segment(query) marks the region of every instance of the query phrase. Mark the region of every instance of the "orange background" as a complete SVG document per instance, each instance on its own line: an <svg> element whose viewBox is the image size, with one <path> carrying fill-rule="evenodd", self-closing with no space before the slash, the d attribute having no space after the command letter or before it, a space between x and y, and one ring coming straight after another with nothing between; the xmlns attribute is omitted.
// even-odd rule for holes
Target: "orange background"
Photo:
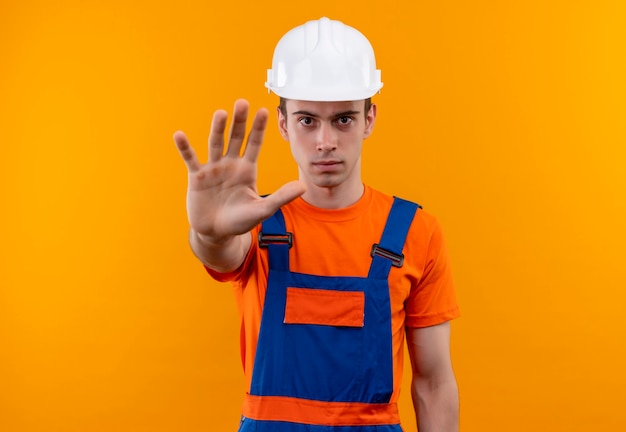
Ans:
<svg viewBox="0 0 626 432"><path fill-rule="evenodd" d="M179 1L171 2L75 1L4 1L0 7L1 252L0 259L0 431L235 431L244 387L238 351L238 324L231 289L211 281L188 250L185 205L186 172L170 137L177 128L186 131L203 159L212 111L231 107L235 98L248 97L253 108L277 105L276 96L266 94L263 84L275 42L290 27L327 15L362 29L374 45L385 86L375 101L380 108L377 126L364 151L364 178L374 187L420 202L440 219L447 235L463 317L453 324L453 356L460 387L463 431L626 431L623 403L626 380L625 268L626 220L626 6L622 0L509 2L496 0L415 2L377 1L296 3ZM259 191L266 194L297 175L287 147L271 123L260 161ZM401 409L407 432L415 429L406 386Z"/></svg>

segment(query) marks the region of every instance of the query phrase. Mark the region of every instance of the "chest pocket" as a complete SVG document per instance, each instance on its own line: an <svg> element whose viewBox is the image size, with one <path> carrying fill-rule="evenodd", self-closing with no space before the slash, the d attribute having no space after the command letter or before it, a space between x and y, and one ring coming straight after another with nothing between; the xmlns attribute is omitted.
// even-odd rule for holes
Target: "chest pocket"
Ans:
<svg viewBox="0 0 626 432"><path fill-rule="evenodd" d="M358 291L340 291L334 290L287 287L286 302L284 324L304 324L351 327L363 327L364 323L365 303L365 293Z"/></svg>

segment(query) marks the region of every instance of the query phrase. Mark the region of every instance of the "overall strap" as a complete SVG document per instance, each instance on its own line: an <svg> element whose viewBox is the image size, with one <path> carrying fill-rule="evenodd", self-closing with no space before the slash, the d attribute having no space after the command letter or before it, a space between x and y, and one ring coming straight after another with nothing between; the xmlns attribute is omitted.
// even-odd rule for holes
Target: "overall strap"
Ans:
<svg viewBox="0 0 626 432"><path fill-rule="evenodd" d="M380 242L373 245L371 250L372 262L370 268L368 277L378 279L387 279L391 266L402 267L404 262L404 256L402 252L408 232L416 212L421 206L415 203L399 198L394 197L394 201L390 210L387 221L382 234Z"/></svg>
<svg viewBox="0 0 626 432"><path fill-rule="evenodd" d="M268 249L269 261L269 269L289 271L289 250L292 246L293 236L291 232L286 232L286 227L284 217L280 208L269 218L263 221L261 229L258 236L259 247Z"/></svg>

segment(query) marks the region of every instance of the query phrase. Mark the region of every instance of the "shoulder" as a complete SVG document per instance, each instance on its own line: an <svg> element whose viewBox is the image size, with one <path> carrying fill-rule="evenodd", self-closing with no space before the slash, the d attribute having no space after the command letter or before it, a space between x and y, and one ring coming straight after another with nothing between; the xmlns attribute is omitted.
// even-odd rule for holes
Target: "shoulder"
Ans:
<svg viewBox="0 0 626 432"><path fill-rule="evenodd" d="M400 200L414 204L416 208L407 236L405 247L405 251L423 259L426 254L433 253L437 253L438 250L445 247L442 228L438 218L432 213L423 207L417 202L401 197L395 197L381 194L383 201L389 202L390 207L395 199L399 198Z"/></svg>
<svg viewBox="0 0 626 432"><path fill-rule="evenodd" d="M388 214L395 200L401 200L418 206L413 218L409 232L409 237L430 238L433 233L437 233L441 231L441 226L436 216L423 207L419 202L402 196L394 196L371 188L372 204L369 208Z"/></svg>
<svg viewBox="0 0 626 432"><path fill-rule="evenodd" d="M412 230L416 230L423 233L431 233L441 230L441 226L436 216L431 213L427 210L420 208L416 213L413 222L412 226Z"/></svg>
<svg viewBox="0 0 626 432"><path fill-rule="evenodd" d="M436 217L426 209L417 201L400 196L393 196L373 189L373 199L378 206L382 206L390 208L395 200L398 200L413 204L417 207L411 227L411 231L418 231L422 233L428 233L441 228L440 225Z"/></svg>

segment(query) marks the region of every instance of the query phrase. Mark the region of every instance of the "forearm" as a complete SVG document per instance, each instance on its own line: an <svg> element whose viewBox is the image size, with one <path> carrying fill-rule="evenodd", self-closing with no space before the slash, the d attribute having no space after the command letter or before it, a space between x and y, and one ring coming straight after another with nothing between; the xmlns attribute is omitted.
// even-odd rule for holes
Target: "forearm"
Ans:
<svg viewBox="0 0 626 432"><path fill-rule="evenodd" d="M237 269L245 258L251 243L251 237L250 233L231 237L217 241L205 236L200 235L191 228L189 236L190 247L197 258L208 267L219 272L225 273Z"/></svg>
<svg viewBox="0 0 626 432"><path fill-rule="evenodd" d="M419 432L457 432L459 429L459 401L457 384L453 374L452 376L440 381L434 381L415 379L412 386L412 394L418 428Z"/></svg>

